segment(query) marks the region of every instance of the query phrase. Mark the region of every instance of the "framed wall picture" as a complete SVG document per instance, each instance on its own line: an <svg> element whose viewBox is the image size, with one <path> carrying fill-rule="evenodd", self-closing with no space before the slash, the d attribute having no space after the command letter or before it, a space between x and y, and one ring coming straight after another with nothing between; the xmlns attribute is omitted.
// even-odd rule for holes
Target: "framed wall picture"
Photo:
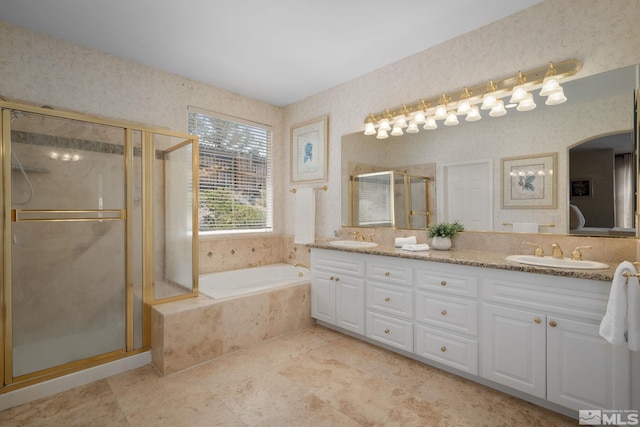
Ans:
<svg viewBox="0 0 640 427"><path fill-rule="evenodd" d="M582 179L578 180L571 181L571 198L578 197L592 197L592 188L590 179Z"/></svg>
<svg viewBox="0 0 640 427"><path fill-rule="evenodd" d="M297 125L291 127L291 150L290 154L291 174L291 183L326 181L327 177L328 157L328 146L327 142L328 128L328 116L316 119Z"/></svg>
<svg viewBox="0 0 640 427"><path fill-rule="evenodd" d="M502 163L502 208L557 208L557 202L557 178L557 152L544 154L507 158L501 159Z"/></svg>

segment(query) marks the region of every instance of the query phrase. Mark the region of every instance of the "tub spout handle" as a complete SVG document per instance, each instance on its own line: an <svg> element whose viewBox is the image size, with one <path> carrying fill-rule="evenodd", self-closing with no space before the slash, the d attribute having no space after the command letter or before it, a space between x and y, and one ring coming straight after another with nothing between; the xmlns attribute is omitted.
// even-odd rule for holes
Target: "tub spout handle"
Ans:
<svg viewBox="0 0 640 427"><path fill-rule="evenodd" d="M303 262L299 262L294 264L294 267L300 267L305 268L309 270L311 270L311 268L309 264Z"/></svg>

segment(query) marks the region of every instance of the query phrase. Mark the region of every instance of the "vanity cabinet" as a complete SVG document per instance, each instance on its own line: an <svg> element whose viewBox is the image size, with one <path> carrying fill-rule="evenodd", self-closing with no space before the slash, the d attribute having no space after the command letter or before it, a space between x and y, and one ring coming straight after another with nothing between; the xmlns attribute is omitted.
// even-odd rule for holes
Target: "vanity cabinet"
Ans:
<svg viewBox="0 0 640 427"><path fill-rule="evenodd" d="M610 288L608 282L521 272L378 255L313 248L311 256L312 268L312 316L327 325L331 325L393 348L424 362L436 365L493 387L505 386L506 391L570 415L581 409L628 409L638 405L631 401L631 354L625 346L612 346L599 336L599 324L606 310Z"/></svg>
<svg viewBox="0 0 640 427"><path fill-rule="evenodd" d="M380 257L369 257L366 267L366 277L367 281L366 292L367 296L366 317L366 337L409 352L413 351L413 270L412 263L402 260Z"/></svg>
<svg viewBox="0 0 640 427"><path fill-rule="evenodd" d="M421 356L472 374L478 375L478 353L479 349L478 338L478 278L473 269L458 266L440 265L432 263L428 267L416 269L415 308L415 353Z"/></svg>
<svg viewBox="0 0 640 427"><path fill-rule="evenodd" d="M608 295L608 284L586 280L542 276L523 273L503 272L484 279L483 284L484 301L482 311L482 359L481 376L495 382L574 410L587 409L617 409L630 407L630 355L625 346L613 346L599 336L599 323L605 312Z"/></svg>
<svg viewBox="0 0 640 427"><path fill-rule="evenodd" d="M312 276L312 317L325 322L359 334L365 335L365 282L364 278L365 266L364 255L358 254L314 249L311 254Z"/></svg>

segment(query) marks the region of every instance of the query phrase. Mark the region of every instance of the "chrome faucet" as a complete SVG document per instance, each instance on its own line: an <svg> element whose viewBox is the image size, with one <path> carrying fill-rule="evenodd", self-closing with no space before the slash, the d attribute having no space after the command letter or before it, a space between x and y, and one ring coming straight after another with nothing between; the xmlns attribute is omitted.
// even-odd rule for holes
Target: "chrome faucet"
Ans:
<svg viewBox="0 0 640 427"><path fill-rule="evenodd" d="M559 245L557 243L553 243L552 246L552 255L554 258L561 259L563 258L563 252Z"/></svg>
<svg viewBox="0 0 640 427"><path fill-rule="evenodd" d="M579 261L582 260L582 254L581 250L586 249L590 249L593 247L589 246L578 246L572 251L571 255L571 259Z"/></svg>

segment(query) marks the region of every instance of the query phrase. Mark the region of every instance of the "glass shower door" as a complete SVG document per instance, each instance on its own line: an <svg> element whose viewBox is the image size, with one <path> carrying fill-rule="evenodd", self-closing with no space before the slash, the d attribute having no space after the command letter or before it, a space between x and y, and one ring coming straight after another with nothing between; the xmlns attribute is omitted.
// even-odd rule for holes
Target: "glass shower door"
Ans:
<svg viewBox="0 0 640 427"><path fill-rule="evenodd" d="M13 382L43 374L54 368L72 369L74 362L124 352L126 347L126 221L125 198L126 194L125 129L58 117L13 111L11 117L11 206L12 210L10 258L11 262L10 329L11 355L5 358L5 373L11 375Z"/></svg>

